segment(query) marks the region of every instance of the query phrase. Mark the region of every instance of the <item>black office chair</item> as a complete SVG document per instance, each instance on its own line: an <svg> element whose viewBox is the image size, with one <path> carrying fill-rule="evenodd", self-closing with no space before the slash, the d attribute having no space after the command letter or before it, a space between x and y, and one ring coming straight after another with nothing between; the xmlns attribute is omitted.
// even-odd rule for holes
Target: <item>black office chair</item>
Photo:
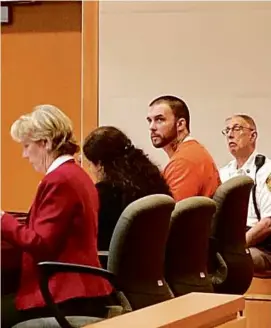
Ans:
<svg viewBox="0 0 271 328"><path fill-rule="evenodd" d="M171 214L175 205L174 199L166 195L149 195L133 202L124 210L117 224L112 237L109 249L108 270L113 273L117 278L119 286L129 301L133 310L135 310L167 300L173 297L172 293L167 284L164 277L164 269L165 251Z"/></svg>
<svg viewBox="0 0 271 328"><path fill-rule="evenodd" d="M251 256L246 246L246 241L245 237L246 231L246 225L248 205L251 189L254 183L252 179L246 176L237 176L223 183L217 190L213 198L218 206L212 222L210 244L209 271L212 276L213 284L215 292L219 293L234 294L243 294L248 288L252 280L253 274L253 265ZM217 260L217 254L221 255L227 266L227 273L223 278L219 276L220 266Z"/></svg>
<svg viewBox="0 0 271 328"><path fill-rule="evenodd" d="M201 197L197 196L182 200L177 203L175 209L172 214L169 235L167 243L166 256L166 279L175 296L180 296L192 292L212 292L213 288L212 283L208 275L207 268L209 239L210 235L211 221L216 209L216 205L214 201L206 197Z"/></svg>
<svg viewBox="0 0 271 328"><path fill-rule="evenodd" d="M61 314L53 300L48 287L48 283L51 276L59 272L79 272L101 276L110 281L115 288L118 300L123 309L123 312L127 312L141 308L170 299L174 297L164 278L164 264L165 250L171 214L175 205L174 199L166 195L151 195L137 200L129 205L123 212L115 228L110 244L108 256L108 270L81 265L53 262L47 262L39 263L41 274L40 288L46 304L51 308L53 316L57 319L51 318L35 319L18 324L14 328L31 328L36 324L39 328L41 324L47 325L46 328L54 328L59 327L66 328L79 327L81 323L87 317L72 317L67 319ZM89 317L89 323L95 322L100 319Z"/></svg>

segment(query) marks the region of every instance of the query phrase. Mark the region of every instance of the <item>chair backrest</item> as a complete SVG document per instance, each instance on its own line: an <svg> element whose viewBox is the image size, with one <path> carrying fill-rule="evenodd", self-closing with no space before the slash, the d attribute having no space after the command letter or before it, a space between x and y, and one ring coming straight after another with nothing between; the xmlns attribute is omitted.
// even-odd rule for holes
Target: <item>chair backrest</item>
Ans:
<svg viewBox="0 0 271 328"><path fill-rule="evenodd" d="M219 270L219 266L216 257L217 251L222 256L227 266L228 271L225 279L218 284L214 284L214 288L216 292L232 294L242 294L246 291L250 284L253 276L253 263L249 252L246 248L246 241L245 237L248 206L250 194L254 182L249 176L239 176L230 179L222 184L217 190L213 198L217 204L217 210L214 216L211 229L209 260L209 271L211 275L215 276Z"/></svg>
<svg viewBox="0 0 271 328"><path fill-rule="evenodd" d="M245 238L246 225L249 199L251 189L254 183L250 177L246 176L239 176L230 179L219 186L213 198L217 205L217 209L212 222L211 232L211 236L217 240L218 240L220 248L233 248L235 249L239 247L243 249L246 243Z"/></svg>
<svg viewBox="0 0 271 328"><path fill-rule="evenodd" d="M166 251L166 279L175 295L177 296L185 294L189 292L205 292L212 291L212 285L207 273L208 249L210 233L211 221L216 209L216 205L214 201L206 197L196 196L179 201L176 205L172 214L169 234Z"/></svg>
<svg viewBox="0 0 271 328"><path fill-rule="evenodd" d="M150 195L137 200L127 206L121 215L114 230L110 244L107 269L115 274L120 288L128 299L133 309L133 310L157 303L173 297L164 277L164 270L165 250L169 227L171 214L175 206L175 202L170 196L157 194L158 195Z"/></svg>

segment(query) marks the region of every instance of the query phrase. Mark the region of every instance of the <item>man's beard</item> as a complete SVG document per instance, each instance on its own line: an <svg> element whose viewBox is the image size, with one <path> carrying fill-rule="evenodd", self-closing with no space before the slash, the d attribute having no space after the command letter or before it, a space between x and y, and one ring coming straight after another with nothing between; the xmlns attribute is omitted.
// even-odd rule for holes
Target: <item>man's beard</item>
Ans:
<svg viewBox="0 0 271 328"><path fill-rule="evenodd" d="M154 137L158 138L159 141L155 143L153 140L154 139L151 139L152 143L155 148L163 148L171 143L173 143L176 139L177 141L177 134L176 132L172 132L169 136L165 137L162 137L158 135L154 135Z"/></svg>

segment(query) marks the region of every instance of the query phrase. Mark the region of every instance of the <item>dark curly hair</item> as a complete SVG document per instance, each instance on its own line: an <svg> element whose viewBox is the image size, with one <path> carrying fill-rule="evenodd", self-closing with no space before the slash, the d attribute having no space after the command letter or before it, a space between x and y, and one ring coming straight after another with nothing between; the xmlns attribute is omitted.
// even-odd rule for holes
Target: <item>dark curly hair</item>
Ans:
<svg viewBox="0 0 271 328"><path fill-rule="evenodd" d="M158 168L141 149L135 147L127 136L120 130L112 126L103 126L96 129L89 134L85 140L83 147L83 152L87 159L95 165L100 164L103 170L104 176L103 182L105 181L116 187L120 187L125 191L128 202L147 195L154 194L164 194L171 195L170 189L165 181Z"/></svg>

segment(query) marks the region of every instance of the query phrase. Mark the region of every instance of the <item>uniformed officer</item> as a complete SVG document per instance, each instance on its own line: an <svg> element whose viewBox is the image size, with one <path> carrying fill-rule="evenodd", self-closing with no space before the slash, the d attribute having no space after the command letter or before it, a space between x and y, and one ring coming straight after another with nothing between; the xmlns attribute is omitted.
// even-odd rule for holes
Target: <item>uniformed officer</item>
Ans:
<svg viewBox="0 0 271 328"><path fill-rule="evenodd" d="M247 175L253 179L255 183L250 195L248 211L246 240L247 245L250 249L254 264L255 271L259 272L271 269L271 160L260 154L256 150L257 130L256 125L253 119L246 115L235 115L225 120L226 126L222 132L226 137L229 150L235 159L220 170L221 181L223 182L235 176L242 175Z"/></svg>

